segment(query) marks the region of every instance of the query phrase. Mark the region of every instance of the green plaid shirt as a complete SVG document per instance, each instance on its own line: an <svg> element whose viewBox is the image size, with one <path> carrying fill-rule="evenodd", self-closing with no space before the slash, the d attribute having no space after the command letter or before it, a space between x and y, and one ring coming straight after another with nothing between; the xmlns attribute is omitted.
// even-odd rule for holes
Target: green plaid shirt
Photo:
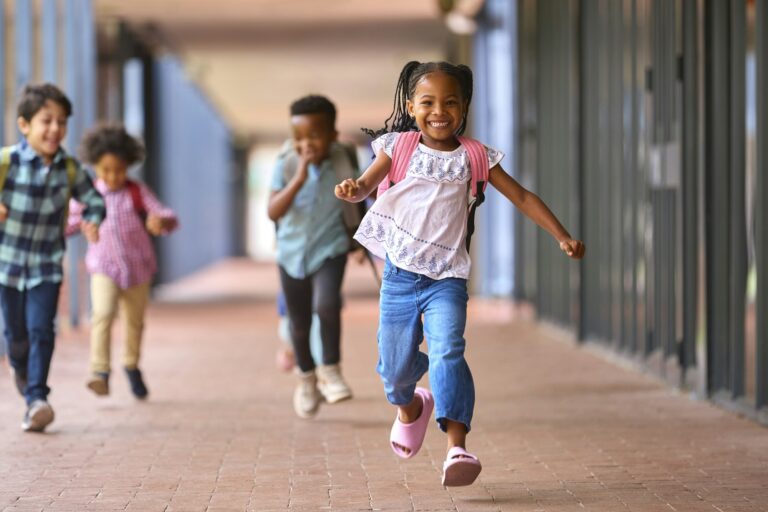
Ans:
<svg viewBox="0 0 768 512"><path fill-rule="evenodd" d="M61 282L63 277L62 262L65 249L64 231L66 206L70 197L84 204L83 219L98 224L104 219L106 212L103 198L96 189L84 168L78 162L74 181L70 187L66 164L68 155L60 148L49 167L45 166L41 158L26 142L22 142L12 147L7 175L0 197L0 201L8 210L8 219L0 224L0 284L21 290L30 289L44 282Z"/></svg>

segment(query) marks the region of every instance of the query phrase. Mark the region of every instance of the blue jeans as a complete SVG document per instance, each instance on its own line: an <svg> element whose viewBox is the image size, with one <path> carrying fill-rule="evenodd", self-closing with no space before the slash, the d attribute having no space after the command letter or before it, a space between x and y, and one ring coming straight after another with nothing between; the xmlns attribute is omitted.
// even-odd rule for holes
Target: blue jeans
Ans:
<svg viewBox="0 0 768 512"><path fill-rule="evenodd" d="M394 405L406 405L413 400L416 384L428 370L430 384L435 400L435 417L444 432L446 419L464 424L469 432L474 406L474 385L472 375L464 357L465 345L464 335L468 296L466 279L453 278L437 280L396 267L387 259L383 274L380 295L380 316L378 334L379 359L377 369L383 381L387 398ZM427 339L428 355L418 350L423 338Z"/></svg>
<svg viewBox="0 0 768 512"><path fill-rule="evenodd" d="M47 382L54 346L55 336L54 324L57 311L60 283L47 283L47 282L23 291L0 285L0 303L5 324L5 336L9 361L14 370L28 379L24 395L28 404L37 399L46 400L50 391Z"/></svg>

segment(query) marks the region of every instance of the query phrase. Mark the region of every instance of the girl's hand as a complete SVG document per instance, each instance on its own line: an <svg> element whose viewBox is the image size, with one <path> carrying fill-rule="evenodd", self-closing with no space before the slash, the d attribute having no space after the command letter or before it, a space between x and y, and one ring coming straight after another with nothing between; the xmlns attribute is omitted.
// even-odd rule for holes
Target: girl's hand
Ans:
<svg viewBox="0 0 768 512"><path fill-rule="evenodd" d="M0 222L4 222L7 220L8 216L8 209L4 204L0 203Z"/></svg>
<svg viewBox="0 0 768 512"><path fill-rule="evenodd" d="M162 223L162 229L163 233L168 233L174 230L178 227L178 223L177 219L173 218L163 218Z"/></svg>
<svg viewBox="0 0 768 512"><path fill-rule="evenodd" d="M582 241L574 240L569 238L564 240L560 241L559 245L561 250L563 250L567 255L573 259L580 259L584 256L585 250L585 246Z"/></svg>
<svg viewBox="0 0 768 512"><path fill-rule="evenodd" d="M334 191L337 198L348 201L353 202L358 198L356 197L359 190L359 187L356 180L350 179L346 179L335 187Z"/></svg>
<svg viewBox="0 0 768 512"><path fill-rule="evenodd" d="M146 228L149 233L155 236L159 236L162 234L164 226L162 218L152 214L148 214L146 222Z"/></svg>
<svg viewBox="0 0 768 512"><path fill-rule="evenodd" d="M82 220L80 229L82 233L88 242L93 243L97 243L99 240L99 228L96 224Z"/></svg>

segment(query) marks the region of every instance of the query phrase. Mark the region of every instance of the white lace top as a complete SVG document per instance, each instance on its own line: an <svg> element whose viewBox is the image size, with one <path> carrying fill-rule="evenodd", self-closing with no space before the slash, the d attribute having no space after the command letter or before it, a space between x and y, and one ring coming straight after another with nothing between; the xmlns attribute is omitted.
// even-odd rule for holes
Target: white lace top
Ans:
<svg viewBox="0 0 768 512"><path fill-rule="evenodd" d="M412 156L405 178L379 197L365 216L354 238L379 258L387 256L396 267L436 279L453 277L465 279L469 277L471 262L465 242L470 197L469 188L471 177L467 154L463 146L449 152L432 149L420 143ZM390 158L399 133L388 133L373 141L372 147L376 155L382 149ZM490 169L499 163L505 155L500 151L486 147Z"/></svg>

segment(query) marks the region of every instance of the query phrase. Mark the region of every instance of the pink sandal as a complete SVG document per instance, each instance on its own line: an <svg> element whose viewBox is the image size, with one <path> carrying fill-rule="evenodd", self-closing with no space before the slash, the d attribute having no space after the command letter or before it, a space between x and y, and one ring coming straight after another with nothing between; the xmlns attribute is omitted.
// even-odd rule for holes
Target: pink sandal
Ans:
<svg viewBox="0 0 768 512"><path fill-rule="evenodd" d="M461 447L455 446L448 451L447 458L443 465L443 471L442 486L449 487L466 486L472 484L476 479L481 471L482 467L478 459L475 455L471 454Z"/></svg>
<svg viewBox="0 0 768 512"><path fill-rule="evenodd" d="M414 422L406 424L402 423L397 416L393 424L390 435L390 444L394 452L400 457L406 459L410 458L416 455L422 446L426 433L427 428L434 406L434 400L430 392L426 389L417 387L415 391L415 395L421 397L422 403L422 410L419 416ZM404 451L402 447L408 448L409 452Z"/></svg>

